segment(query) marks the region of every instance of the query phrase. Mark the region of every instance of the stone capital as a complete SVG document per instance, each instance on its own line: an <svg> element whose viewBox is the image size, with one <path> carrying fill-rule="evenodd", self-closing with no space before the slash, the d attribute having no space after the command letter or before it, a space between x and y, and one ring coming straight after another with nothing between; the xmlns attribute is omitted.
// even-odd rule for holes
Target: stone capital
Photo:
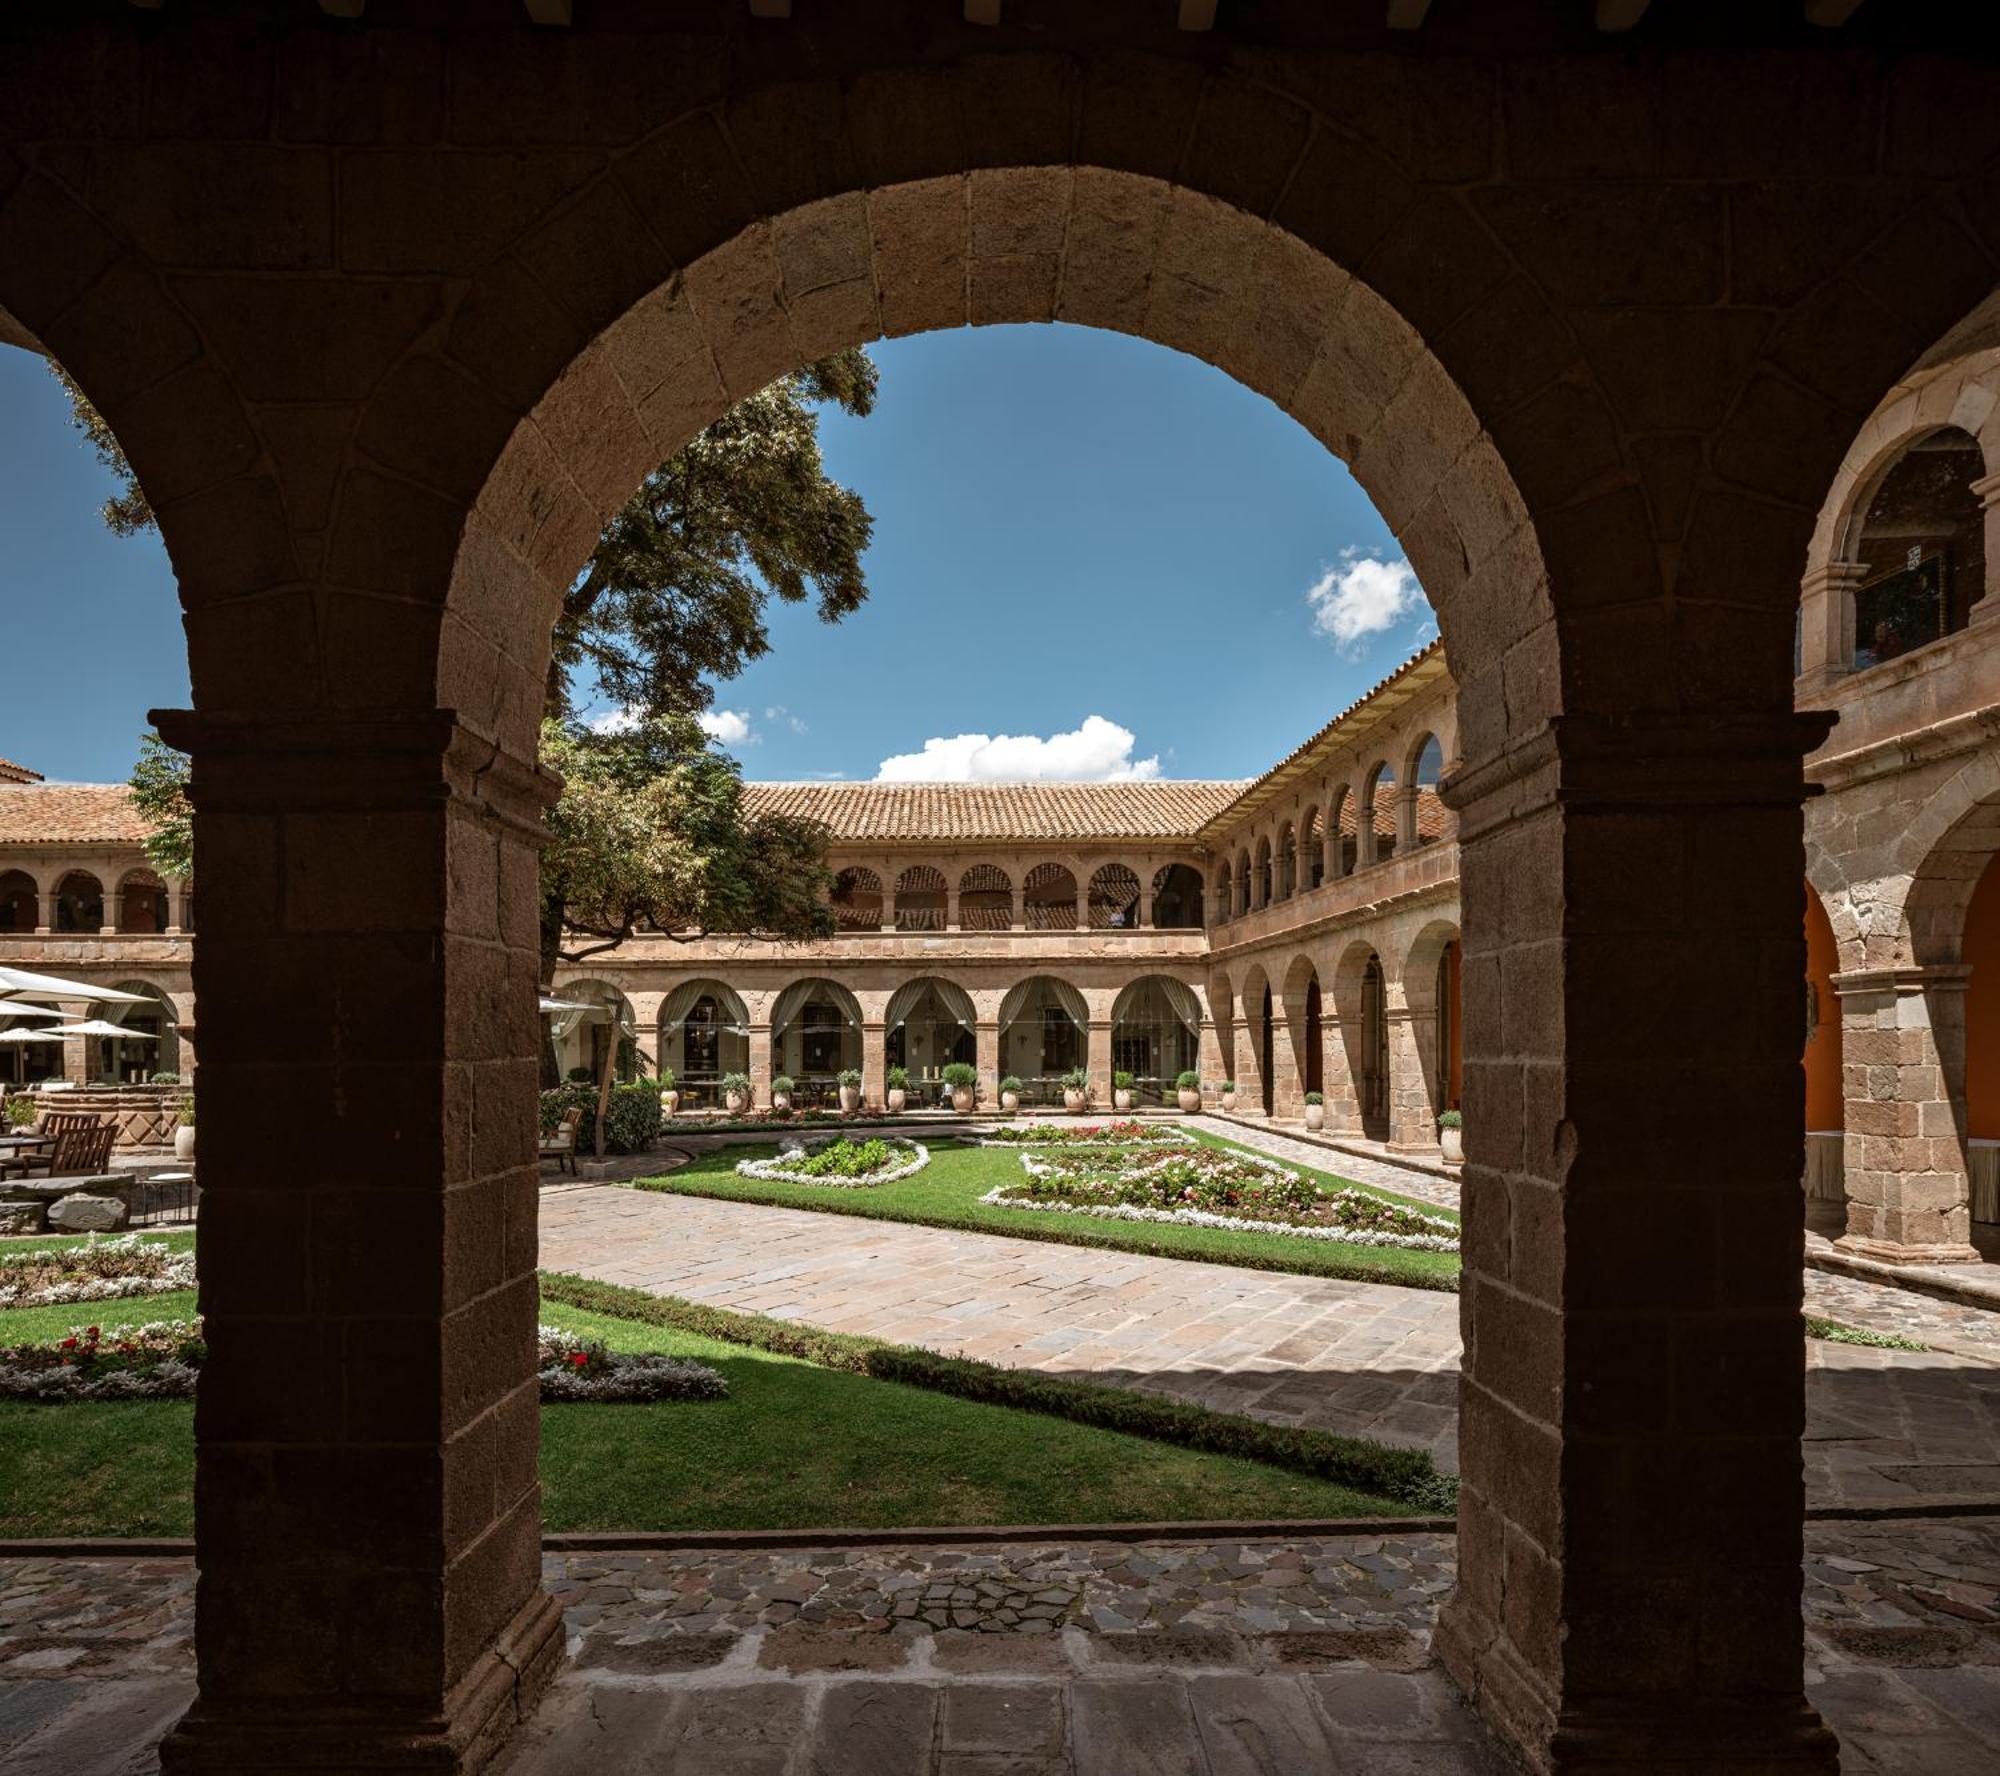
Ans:
<svg viewBox="0 0 2000 1776"><path fill-rule="evenodd" d="M1837 998L1842 1000L1967 991L1972 973L1970 966L1961 964L1895 966L1839 972L1830 975L1829 980Z"/></svg>

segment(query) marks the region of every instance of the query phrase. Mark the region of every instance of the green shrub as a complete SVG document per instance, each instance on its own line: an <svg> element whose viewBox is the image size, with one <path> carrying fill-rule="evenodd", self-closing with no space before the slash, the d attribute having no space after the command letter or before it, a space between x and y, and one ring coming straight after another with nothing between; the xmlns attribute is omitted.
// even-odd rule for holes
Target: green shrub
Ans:
<svg viewBox="0 0 2000 1776"><path fill-rule="evenodd" d="M888 1089L907 1089L909 1082L909 1075L906 1067L892 1066L886 1072L886 1085Z"/></svg>
<svg viewBox="0 0 2000 1776"><path fill-rule="evenodd" d="M836 1084L842 1087L859 1087L862 1083L862 1075L859 1070L850 1068L839 1071L836 1076Z"/></svg>
<svg viewBox="0 0 2000 1776"><path fill-rule="evenodd" d="M732 1093L741 1093L747 1097L751 1091L751 1082L748 1075L740 1072L732 1072L723 1074L719 1082L719 1091L725 1097Z"/></svg>
<svg viewBox="0 0 2000 1776"><path fill-rule="evenodd" d="M1009 1075L1000 1082L1000 1089L1004 1094L1009 1092L1019 1095L1024 1088L1022 1082L1018 1076Z"/></svg>
<svg viewBox="0 0 2000 1776"><path fill-rule="evenodd" d="M778 1075L772 1082L772 1096L790 1096L796 1088L794 1080L790 1076Z"/></svg>
<svg viewBox="0 0 2000 1776"><path fill-rule="evenodd" d="M39 1112L37 1103L31 1094L18 1094L5 1099L4 1125L11 1128L26 1127L33 1124Z"/></svg>
<svg viewBox="0 0 2000 1776"><path fill-rule="evenodd" d="M1185 1070L1178 1075L1176 1081L1176 1089L1182 1091L1200 1091L1200 1081L1198 1073L1193 1070Z"/></svg>
<svg viewBox="0 0 2000 1776"><path fill-rule="evenodd" d="M594 1076L592 1070L586 1066L579 1066L569 1069L566 1078L568 1082L586 1084L594 1083Z"/></svg>
<svg viewBox="0 0 2000 1776"><path fill-rule="evenodd" d="M1458 1110L1453 1109L1444 1111L1438 1118L1438 1125L1442 1128L1462 1128L1463 1124L1462 1113Z"/></svg>
<svg viewBox="0 0 2000 1776"><path fill-rule="evenodd" d="M196 1122L196 1107L194 1095L190 1093L183 1096L177 1112L177 1124L182 1127L193 1128Z"/></svg>
<svg viewBox="0 0 2000 1776"><path fill-rule="evenodd" d="M1062 1083L1065 1090L1076 1091L1087 1091L1089 1083L1088 1072L1082 1068L1074 1068L1064 1075Z"/></svg>
<svg viewBox="0 0 2000 1776"><path fill-rule="evenodd" d="M975 1086L977 1078L976 1068L972 1064L961 1062L952 1062L942 1068L941 1077L945 1085L954 1089L970 1089Z"/></svg>
<svg viewBox="0 0 2000 1776"><path fill-rule="evenodd" d="M1324 1093L1317 1091L1310 1091L1305 1094L1304 1101L1306 1105L1316 1107L1324 1105Z"/></svg>
<svg viewBox="0 0 2000 1776"><path fill-rule="evenodd" d="M605 1147L608 1154L630 1154L642 1152L661 1128L662 1117L657 1090L636 1083L614 1086L607 1105ZM575 1107L582 1113L576 1136L576 1148L579 1153L596 1150L596 1087L571 1083L540 1093L540 1123L543 1134L553 1133L566 1110Z"/></svg>
<svg viewBox="0 0 2000 1776"><path fill-rule="evenodd" d="M1233 1093L1237 1091L1237 1083L1232 1079L1227 1079L1220 1085L1220 1090L1225 1093Z"/></svg>
<svg viewBox="0 0 2000 1776"><path fill-rule="evenodd" d="M171 1070L162 1070L149 1073L147 1083L153 1085L177 1085L181 1083L181 1076L179 1072Z"/></svg>
<svg viewBox="0 0 2000 1776"><path fill-rule="evenodd" d="M664 1092L670 1092L676 1089L674 1071L670 1068L662 1067L657 1077L657 1088Z"/></svg>

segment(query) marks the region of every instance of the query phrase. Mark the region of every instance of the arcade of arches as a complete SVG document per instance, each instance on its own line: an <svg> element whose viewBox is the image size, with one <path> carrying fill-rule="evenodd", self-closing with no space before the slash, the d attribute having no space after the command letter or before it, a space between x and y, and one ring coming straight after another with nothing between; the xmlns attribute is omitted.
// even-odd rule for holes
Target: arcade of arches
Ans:
<svg viewBox="0 0 2000 1776"><path fill-rule="evenodd" d="M1838 1011L1849 1239L1950 1257L1968 1246L1968 1065L1986 1065L1994 810L1991 530L1992 440L2000 217L1989 198L1996 74L1972 7L1595 8L1063 5L323 6L22 0L0 62L0 333L60 357L121 439L158 514L183 601L195 707L158 723L194 760L201 932L205 1367L198 1433L199 1699L164 1747L169 1771L475 1768L533 1703L561 1656L560 1611L542 1592L535 1465L535 830L554 787L533 759L552 613L612 509L695 429L790 366L887 333L1051 318L1120 329L1199 356L1272 399L1349 462L1426 587L1452 660L1435 795L1421 746L1376 747L1365 732L1424 687L1394 679L1329 743L1160 826L883 841L804 997L754 956L711 957L700 1045L793 1039L886 1066L890 1000L916 978L941 981L899 1026L907 1057L972 1008L974 1052L1170 1060L1196 994L1202 1062L1280 1113L1317 1063L1330 1106L1397 1141L1460 1080L1467 1120L1458 1579L1435 1636L1445 1668L1535 1769L1834 1770L1837 1749L1805 1698L1799 1606L1805 868L1832 942L1814 1041ZM0 947L123 945L104 892L33 870L35 928L17 883Z"/></svg>

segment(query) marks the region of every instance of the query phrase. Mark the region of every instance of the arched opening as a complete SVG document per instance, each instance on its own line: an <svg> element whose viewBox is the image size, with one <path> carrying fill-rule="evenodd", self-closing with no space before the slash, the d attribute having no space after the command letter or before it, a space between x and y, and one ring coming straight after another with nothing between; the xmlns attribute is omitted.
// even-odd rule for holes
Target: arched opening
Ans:
<svg viewBox="0 0 2000 1776"><path fill-rule="evenodd" d="M1435 843L1445 835L1446 812L1438 788L1443 769L1443 754L1441 745L1434 735L1426 734L1414 750L1410 780L1416 792L1414 844L1421 846Z"/></svg>
<svg viewBox="0 0 2000 1776"><path fill-rule="evenodd" d="M1276 899L1287 902L1296 891L1297 877L1297 857L1295 828L1288 820L1281 825L1276 842Z"/></svg>
<svg viewBox="0 0 2000 1776"><path fill-rule="evenodd" d="M1083 994L1067 981L1040 974L1016 984L1004 997L999 1016L1000 1074L1021 1079L1026 1102L1060 1104L1063 1077L1073 1070L1089 1066L1088 1043L1089 1013Z"/></svg>
<svg viewBox="0 0 2000 1776"><path fill-rule="evenodd" d="M902 931L942 932L946 925L948 886L943 872L932 865L916 865L905 870L898 879L895 892L894 917L896 928Z"/></svg>
<svg viewBox="0 0 2000 1776"><path fill-rule="evenodd" d="M1274 997L1267 980L1262 990L1259 1031L1261 1100L1264 1113L1267 1119L1275 1114L1276 1073L1275 1062Z"/></svg>
<svg viewBox="0 0 2000 1776"><path fill-rule="evenodd" d="M967 869L959 880L959 925L964 931L1003 931L1011 928L1013 921L1013 884L1007 872L993 864L979 864Z"/></svg>
<svg viewBox="0 0 2000 1776"><path fill-rule="evenodd" d="M1943 426L1911 442L1886 470L1869 501L1851 549L1862 570L1854 596L1856 668L1878 665L1964 628L1971 607L1985 592L1984 510L1971 485L1987 474L1979 442L1956 426Z"/></svg>
<svg viewBox="0 0 2000 1776"><path fill-rule="evenodd" d="M1380 862L1394 855L1398 845L1396 780L1394 768L1385 760L1374 766L1366 778L1359 823L1367 835L1368 849L1364 861Z"/></svg>
<svg viewBox="0 0 2000 1776"><path fill-rule="evenodd" d="M1055 862L1045 862L1032 867L1023 880L1023 915L1026 928L1032 931L1059 931L1076 929L1079 923L1075 877L1067 867Z"/></svg>
<svg viewBox="0 0 2000 1776"><path fill-rule="evenodd" d="M1171 1097L1179 1073L1198 1068L1201 1005L1194 988L1170 976L1148 974L1126 985L1114 1002L1111 1024L1113 1069L1133 1074L1139 1103L1158 1104Z"/></svg>
<svg viewBox="0 0 2000 1776"><path fill-rule="evenodd" d="M1415 1065L1411 1079L1392 1083L1392 1094L1397 1101L1391 1119L1401 1124L1393 1138L1401 1145L1429 1148L1438 1141L1438 1120L1446 1111L1459 1108L1462 1071L1460 992L1460 934L1456 925L1443 920L1426 924L1414 937L1403 964L1402 979Z"/></svg>
<svg viewBox="0 0 2000 1776"><path fill-rule="evenodd" d="M880 877L873 870L860 866L851 866L838 871L830 895L830 905L837 928L842 932L869 933L880 931L883 922L884 895Z"/></svg>
<svg viewBox="0 0 2000 1776"><path fill-rule="evenodd" d="M1303 815L1299 831L1297 873L1305 892L1319 888L1325 880L1325 856L1318 807L1307 808Z"/></svg>
<svg viewBox="0 0 2000 1776"><path fill-rule="evenodd" d="M970 996L959 985L939 977L925 977L905 983L890 998L885 1017L885 1067L904 1067L910 1075L910 1090L916 1102L948 1102L948 1089L941 1080L941 1069L952 1063L976 1064L975 1010Z"/></svg>
<svg viewBox="0 0 2000 1776"><path fill-rule="evenodd" d="M778 997L771 1016L773 1075L790 1077L795 1085L792 1103L800 1108L828 1105L838 1102L838 1075L844 1071L860 1071L864 1064L861 1008L851 992L837 983L817 976L792 983Z"/></svg>
<svg viewBox="0 0 2000 1776"><path fill-rule="evenodd" d="M1200 929L1204 924L1203 898L1204 885L1201 873L1190 865L1175 862L1158 870L1153 879L1153 927L1159 929ZM1226 901L1226 863L1224 867L1223 892Z"/></svg>
<svg viewBox="0 0 2000 1776"><path fill-rule="evenodd" d="M176 1027L180 1019L169 993L150 982L134 979L114 983L117 991L144 996L144 1004L114 1002L93 1010L93 1016L130 1030L130 1037L99 1037L94 1042L97 1064L93 1076L119 1085L145 1083L155 1072L180 1073L181 1047Z"/></svg>
<svg viewBox="0 0 2000 1776"><path fill-rule="evenodd" d="M1814 1204L1824 1205L1818 1229L1836 1237L1845 1229L1843 1040L1840 1008L1831 977L1839 970L1837 940L1820 894L1807 882L1804 887L1804 932L1806 948L1804 1072L1806 1148L1804 1182L1810 1223Z"/></svg>
<svg viewBox="0 0 2000 1776"><path fill-rule="evenodd" d="M1223 923L1232 919L1235 915L1233 870L1229 859L1225 856L1218 865L1217 886L1217 923Z"/></svg>
<svg viewBox="0 0 2000 1776"><path fill-rule="evenodd" d="M72 871L61 878L56 895L56 929L59 933L96 934L103 928L105 907L102 887L98 877L86 871Z"/></svg>
<svg viewBox="0 0 2000 1776"><path fill-rule="evenodd" d="M1305 1064L1303 1072L1305 1091L1324 1093L1324 1040L1322 991L1315 973L1306 988L1304 1023L1305 1027Z"/></svg>
<svg viewBox="0 0 2000 1776"><path fill-rule="evenodd" d="M1970 969L1966 999L1966 1120L1972 1218L1978 1243L1990 1256L2000 1239L2000 855L1987 862L1968 905L1962 956Z"/></svg>
<svg viewBox="0 0 2000 1776"><path fill-rule="evenodd" d="M1352 1115L1363 1138L1376 1141L1388 1141L1392 1130L1388 1046L1386 976L1379 956L1371 946L1357 942L1344 953L1335 976L1335 998L1344 1058L1353 1098Z"/></svg>
<svg viewBox="0 0 2000 1776"><path fill-rule="evenodd" d="M1237 888L1236 909L1239 916L1246 915L1252 908L1252 874L1250 854L1246 849L1239 851L1237 862Z"/></svg>
<svg viewBox="0 0 2000 1776"><path fill-rule="evenodd" d="M1273 873L1271 840L1267 836L1259 838L1255 852L1254 906L1260 909L1270 905L1273 897Z"/></svg>
<svg viewBox="0 0 2000 1776"><path fill-rule="evenodd" d="M1130 929L1139 926L1140 882L1135 872L1124 863L1111 863L1098 868L1090 879L1088 895L1088 921L1091 929Z"/></svg>
<svg viewBox="0 0 2000 1776"><path fill-rule="evenodd" d="M0 932L31 934L39 927L39 890L34 878L19 869L0 873Z"/></svg>
<svg viewBox="0 0 2000 1776"><path fill-rule="evenodd" d="M594 1084L602 1078L608 1053L615 1084L635 1081L646 1064L638 1044L638 1024L633 1006L620 989L601 979L560 981L551 988L551 996L572 1008L550 1013L546 1019L544 1085L568 1082Z"/></svg>
<svg viewBox="0 0 2000 1776"><path fill-rule="evenodd" d="M660 1009L657 1036L661 1066L672 1071L683 1107L720 1107L720 1082L726 1074L748 1074L750 1025L745 1003L732 987L712 978L681 982L669 991Z"/></svg>
<svg viewBox="0 0 2000 1776"><path fill-rule="evenodd" d="M1355 798L1345 784L1335 790L1328 830L1333 839L1336 862L1336 876L1343 878L1352 875L1358 864L1358 828Z"/></svg>
<svg viewBox="0 0 2000 1776"><path fill-rule="evenodd" d="M1283 1021L1286 1032L1287 1061L1282 1084L1274 1099L1279 1115L1294 1116L1303 1112L1306 1092L1324 1092L1324 1060L1322 1002L1317 970L1310 957L1302 954L1293 958L1283 978Z"/></svg>
<svg viewBox="0 0 2000 1776"><path fill-rule="evenodd" d="M166 932L170 922L168 890L152 871L136 871L128 874L121 880L117 893L117 929L121 934L156 935Z"/></svg>

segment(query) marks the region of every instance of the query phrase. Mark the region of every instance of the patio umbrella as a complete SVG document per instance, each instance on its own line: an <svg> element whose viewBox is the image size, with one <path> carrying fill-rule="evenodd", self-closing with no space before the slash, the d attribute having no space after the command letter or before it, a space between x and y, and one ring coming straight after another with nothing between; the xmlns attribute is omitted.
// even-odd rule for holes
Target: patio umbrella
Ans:
<svg viewBox="0 0 2000 1776"><path fill-rule="evenodd" d="M151 1041L159 1039L155 1034L101 1020L94 1019L62 1024L46 1032L44 1037L58 1039L76 1036Z"/></svg>
<svg viewBox="0 0 2000 1776"><path fill-rule="evenodd" d="M540 1013L545 1016L570 1011L580 1012L603 1011L608 1008L576 1002L565 1001L546 995L541 995L539 1003Z"/></svg>
<svg viewBox="0 0 2000 1776"><path fill-rule="evenodd" d="M98 1003L151 1004L147 996L0 965L0 1002L69 999Z"/></svg>
<svg viewBox="0 0 2000 1776"><path fill-rule="evenodd" d="M20 1043L59 1042L67 1032L61 1028L43 1029L11 1028L0 1032L0 1043Z"/></svg>

